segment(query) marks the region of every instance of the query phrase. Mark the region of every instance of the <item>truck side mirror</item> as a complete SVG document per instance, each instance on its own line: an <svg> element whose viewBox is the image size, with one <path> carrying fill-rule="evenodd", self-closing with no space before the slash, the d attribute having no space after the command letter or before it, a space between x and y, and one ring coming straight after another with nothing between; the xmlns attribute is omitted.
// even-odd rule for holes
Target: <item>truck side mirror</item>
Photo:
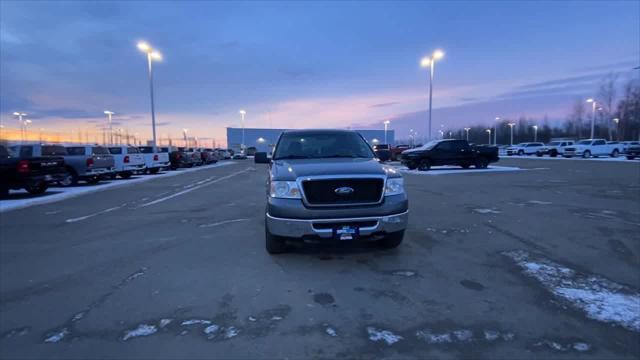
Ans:
<svg viewBox="0 0 640 360"><path fill-rule="evenodd" d="M254 162L258 164L266 164L270 163L270 161L268 157L266 152L256 152L254 156Z"/></svg>

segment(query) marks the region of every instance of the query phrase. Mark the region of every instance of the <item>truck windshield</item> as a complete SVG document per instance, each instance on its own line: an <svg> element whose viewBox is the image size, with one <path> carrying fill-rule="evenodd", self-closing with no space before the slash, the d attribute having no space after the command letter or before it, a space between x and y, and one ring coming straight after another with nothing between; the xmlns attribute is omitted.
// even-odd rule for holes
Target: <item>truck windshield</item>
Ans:
<svg viewBox="0 0 640 360"><path fill-rule="evenodd" d="M364 139L358 133L352 132L329 132L289 133L284 133L280 139L273 157L274 160L283 159L327 158L373 158L374 155L371 149Z"/></svg>
<svg viewBox="0 0 640 360"><path fill-rule="evenodd" d="M420 149L427 150L429 150L435 147L439 142L438 140L433 140L421 146Z"/></svg>
<svg viewBox="0 0 640 360"><path fill-rule="evenodd" d="M589 145L593 142L590 140L582 140L584 141L579 141L578 144L581 145Z"/></svg>

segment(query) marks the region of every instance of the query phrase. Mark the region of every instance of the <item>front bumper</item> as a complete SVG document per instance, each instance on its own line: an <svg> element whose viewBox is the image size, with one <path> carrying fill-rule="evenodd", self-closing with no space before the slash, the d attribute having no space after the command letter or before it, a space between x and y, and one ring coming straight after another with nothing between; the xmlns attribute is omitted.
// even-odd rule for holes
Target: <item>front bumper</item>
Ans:
<svg viewBox="0 0 640 360"><path fill-rule="evenodd" d="M386 234L401 231L407 227L408 217L408 211L400 213L382 216L328 219L296 219L275 217L267 213L266 218L266 225L269 232L274 235L292 238L310 238L333 239L333 228L342 225L358 223L366 223L367 225L359 228L359 235L362 237L373 237L377 235L383 236Z"/></svg>

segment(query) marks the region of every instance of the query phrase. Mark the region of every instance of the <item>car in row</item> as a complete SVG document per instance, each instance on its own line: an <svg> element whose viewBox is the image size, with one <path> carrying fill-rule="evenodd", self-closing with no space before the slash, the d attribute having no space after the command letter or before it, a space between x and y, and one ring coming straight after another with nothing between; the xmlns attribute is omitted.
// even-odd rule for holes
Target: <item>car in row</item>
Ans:
<svg viewBox="0 0 640 360"><path fill-rule="evenodd" d="M604 139L586 139L577 141L566 139L557 139L546 144L539 142L527 142L509 146L504 150L508 156L517 155L521 156L528 155L535 155L539 157L545 156L556 157L561 156L566 158L579 157L587 158L604 156L615 157L623 155L627 155L627 151L633 147L640 145L639 141L608 141ZM632 154L626 157L634 158L638 156Z"/></svg>
<svg viewBox="0 0 640 360"><path fill-rule="evenodd" d="M498 148L494 146L474 145L465 140L448 139L431 141L417 148L406 150L401 153L401 163L411 170L417 169L421 171L428 171L433 166L449 165L460 166L465 169L473 166L478 169L482 169L487 168L490 163L499 161Z"/></svg>
<svg viewBox="0 0 640 360"><path fill-rule="evenodd" d="M53 184L63 179L66 175L64 164L64 158L58 155L21 157L10 148L0 144L0 198L6 198L11 190L24 189L31 194L42 194Z"/></svg>

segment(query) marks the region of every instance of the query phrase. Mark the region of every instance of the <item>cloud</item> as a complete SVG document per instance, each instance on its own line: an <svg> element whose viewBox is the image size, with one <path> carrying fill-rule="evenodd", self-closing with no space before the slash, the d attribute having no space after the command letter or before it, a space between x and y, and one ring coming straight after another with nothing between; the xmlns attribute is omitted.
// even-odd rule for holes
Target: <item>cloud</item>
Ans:
<svg viewBox="0 0 640 360"><path fill-rule="evenodd" d="M374 108L386 107L393 106L401 103L399 102L387 102L383 103L380 103L371 105L371 106L369 107Z"/></svg>
<svg viewBox="0 0 640 360"><path fill-rule="evenodd" d="M156 122L156 126L159 127L167 126L173 123L169 121L164 121L162 122Z"/></svg>

